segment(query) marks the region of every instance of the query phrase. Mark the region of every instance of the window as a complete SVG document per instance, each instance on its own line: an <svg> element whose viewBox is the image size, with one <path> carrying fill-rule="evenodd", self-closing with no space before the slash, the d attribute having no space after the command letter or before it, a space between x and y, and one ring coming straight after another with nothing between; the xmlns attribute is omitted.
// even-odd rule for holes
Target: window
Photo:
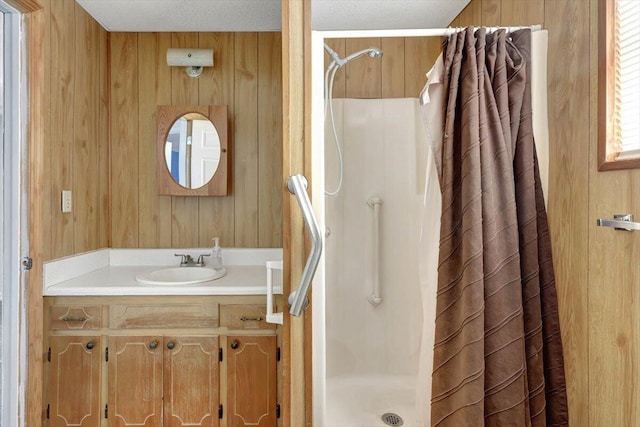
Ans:
<svg viewBox="0 0 640 427"><path fill-rule="evenodd" d="M640 0L600 0L599 81L599 170L640 168Z"/></svg>

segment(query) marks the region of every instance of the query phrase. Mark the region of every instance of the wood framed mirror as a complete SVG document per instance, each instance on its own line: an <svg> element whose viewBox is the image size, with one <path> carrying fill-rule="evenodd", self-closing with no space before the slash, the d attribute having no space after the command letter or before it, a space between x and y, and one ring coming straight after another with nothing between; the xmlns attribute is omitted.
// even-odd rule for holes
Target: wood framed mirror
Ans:
<svg viewBox="0 0 640 427"><path fill-rule="evenodd" d="M158 191L159 195L188 196L227 196L229 191L229 161L227 105L193 106L178 106L160 105L157 111L157 171Z"/></svg>

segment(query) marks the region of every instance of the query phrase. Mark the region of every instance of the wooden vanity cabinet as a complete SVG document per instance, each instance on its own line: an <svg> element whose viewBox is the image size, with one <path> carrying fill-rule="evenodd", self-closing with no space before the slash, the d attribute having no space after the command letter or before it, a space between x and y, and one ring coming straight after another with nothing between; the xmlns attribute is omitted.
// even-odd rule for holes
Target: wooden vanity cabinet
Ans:
<svg viewBox="0 0 640 427"><path fill-rule="evenodd" d="M150 427L162 427L163 369L162 336L109 336L108 359L108 396L106 410L109 427L141 426Z"/></svg>
<svg viewBox="0 0 640 427"><path fill-rule="evenodd" d="M269 427L276 426L276 341L275 336L243 336L227 336L227 352L228 356L227 371L227 387L228 427L241 427L250 426Z"/></svg>
<svg viewBox="0 0 640 427"><path fill-rule="evenodd" d="M219 425L219 338L215 336L176 336L165 337L164 345L164 427L203 426L214 427Z"/></svg>
<svg viewBox="0 0 640 427"><path fill-rule="evenodd" d="M109 374L108 399L109 427L142 426L168 426L173 427L194 426L211 427L218 426L219 392L218 336L191 337L185 336L111 336L108 367Z"/></svg>
<svg viewBox="0 0 640 427"><path fill-rule="evenodd" d="M49 353L45 374L49 378L45 392L45 426L114 427L136 426L151 427L241 427L246 426L277 427L277 337L274 325L265 324L260 304L245 304L255 300L251 297L227 297L230 302L238 301L242 304L219 304L203 297L155 297L151 299L134 297L104 298L101 306L96 297L48 297L45 304L50 314L46 325ZM92 321L77 320L90 317L81 313L89 311L91 307Z"/></svg>
<svg viewBox="0 0 640 427"><path fill-rule="evenodd" d="M47 354L47 358L49 365L49 401L45 410L49 426L56 427L78 426L80 427L99 426L101 418L102 400L101 396L102 336L53 336L50 340L50 347Z"/></svg>

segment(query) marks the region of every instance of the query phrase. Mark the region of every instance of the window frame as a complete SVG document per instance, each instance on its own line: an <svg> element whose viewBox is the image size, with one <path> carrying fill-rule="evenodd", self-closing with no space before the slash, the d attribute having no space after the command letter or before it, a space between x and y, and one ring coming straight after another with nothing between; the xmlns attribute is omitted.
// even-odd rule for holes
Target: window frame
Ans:
<svg viewBox="0 0 640 427"><path fill-rule="evenodd" d="M619 160L615 159L607 159L608 148L616 144L613 126L613 119L615 103L615 58L614 33L615 1L607 0L599 0L598 21L598 171L604 171L640 168L640 158Z"/></svg>

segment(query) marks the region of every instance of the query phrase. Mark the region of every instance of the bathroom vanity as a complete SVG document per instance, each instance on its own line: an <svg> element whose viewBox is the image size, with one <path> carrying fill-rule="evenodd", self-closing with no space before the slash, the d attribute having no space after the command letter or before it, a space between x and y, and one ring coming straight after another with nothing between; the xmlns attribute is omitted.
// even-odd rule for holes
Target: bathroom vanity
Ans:
<svg viewBox="0 0 640 427"><path fill-rule="evenodd" d="M45 419L48 426L246 426L276 426L278 414L279 330L276 325L266 322L266 269L263 261L279 256L280 252L265 252L235 259L233 253L226 254L227 275L214 281L182 286L151 286L138 284L134 277L141 272L176 262L171 251L156 250L125 253L127 261L136 265L121 265L116 250L108 250L108 265L87 258L79 264L100 266L86 273L70 266L78 259L67 260L67 265L53 265L45 269ZM59 271L81 273L73 277L56 276ZM281 310L281 296L275 295L275 310ZM276 294L282 293L276 279ZM146 262L147 252L154 252Z"/></svg>

